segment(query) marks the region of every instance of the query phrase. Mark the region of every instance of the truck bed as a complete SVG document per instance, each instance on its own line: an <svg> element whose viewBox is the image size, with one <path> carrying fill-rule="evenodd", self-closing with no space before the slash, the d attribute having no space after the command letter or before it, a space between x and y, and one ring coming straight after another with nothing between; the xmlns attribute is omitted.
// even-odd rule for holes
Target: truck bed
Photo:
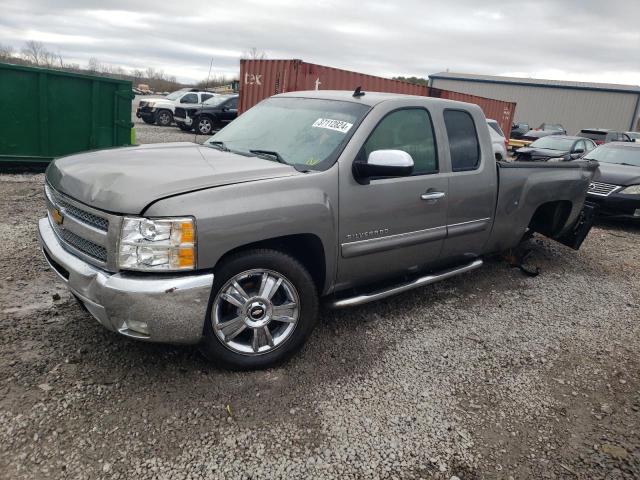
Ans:
<svg viewBox="0 0 640 480"><path fill-rule="evenodd" d="M598 166L597 162L581 160L567 162L497 162L498 186L498 193L492 232L486 248L487 253L506 250L517 245L525 234L530 229L567 244L568 239L581 219L588 187Z"/></svg>

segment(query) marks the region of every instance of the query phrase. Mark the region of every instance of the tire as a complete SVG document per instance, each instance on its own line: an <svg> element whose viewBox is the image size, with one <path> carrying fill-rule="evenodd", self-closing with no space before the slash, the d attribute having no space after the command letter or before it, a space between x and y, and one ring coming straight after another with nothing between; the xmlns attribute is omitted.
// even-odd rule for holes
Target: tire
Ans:
<svg viewBox="0 0 640 480"><path fill-rule="evenodd" d="M155 123L155 119L151 118L143 117L141 117L144 122L144 123L149 124L153 124Z"/></svg>
<svg viewBox="0 0 640 480"><path fill-rule="evenodd" d="M318 310L318 296L315 284L310 274L297 260L286 254L275 250L260 249L241 252L223 261L214 273L214 281L208 307L201 350L205 357L214 363L231 370L248 370L268 368L283 362L300 349L312 332L317 322ZM234 287L234 282L240 286L240 290Z"/></svg>
<svg viewBox="0 0 640 480"><path fill-rule="evenodd" d="M170 110L161 110L156 113L156 121L157 125L162 126L169 126L172 124L173 120L173 116Z"/></svg>
<svg viewBox="0 0 640 480"><path fill-rule="evenodd" d="M183 131L185 131L187 132L192 130L192 127L183 123L177 123L178 128Z"/></svg>
<svg viewBox="0 0 640 480"><path fill-rule="evenodd" d="M212 135L217 122L210 117L206 116L200 116L202 117L197 117L194 123L194 127L197 134L206 135Z"/></svg>

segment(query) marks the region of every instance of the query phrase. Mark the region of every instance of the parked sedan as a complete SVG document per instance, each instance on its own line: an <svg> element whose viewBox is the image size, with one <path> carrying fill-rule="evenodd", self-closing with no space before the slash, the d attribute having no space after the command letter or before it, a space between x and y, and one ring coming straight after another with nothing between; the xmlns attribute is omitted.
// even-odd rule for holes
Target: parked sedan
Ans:
<svg viewBox="0 0 640 480"><path fill-rule="evenodd" d="M175 110L174 120L180 129L186 131L194 129L197 134L210 135L215 130L223 127L237 117L238 94L231 95L220 95L208 100L201 105L194 106L190 108L184 107L177 107Z"/></svg>
<svg viewBox="0 0 640 480"><path fill-rule="evenodd" d="M625 134L629 136L631 140L635 142L640 143L640 132L624 132Z"/></svg>
<svg viewBox="0 0 640 480"><path fill-rule="evenodd" d="M510 137L511 138L515 139L519 139L529 131L530 131L530 127L529 124L525 123L513 123L511 130Z"/></svg>
<svg viewBox="0 0 640 480"><path fill-rule="evenodd" d="M561 124L546 123L542 123L538 128L529 130L518 139L514 138L510 138L509 145L513 151L519 148L528 146L533 142L540 138L553 135L566 135L567 132Z"/></svg>
<svg viewBox="0 0 640 480"><path fill-rule="evenodd" d="M596 144L591 140L575 136L567 136L554 135L541 138L533 142L527 147L520 148L516 152L516 161L547 161L551 159L558 161L567 161L577 159L596 148Z"/></svg>
<svg viewBox="0 0 640 480"><path fill-rule="evenodd" d="M597 160L599 163L599 167L592 182L589 187L587 197L589 201L599 204L600 208L599 212L601 216L624 218L640 221L640 143L630 142L613 142L602 145L585 155L584 159Z"/></svg>
<svg viewBox="0 0 640 480"><path fill-rule="evenodd" d="M598 145L611 142L633 142L632 138L627 133L606 129L582 129L577 135L581 137L592 139Z"/></svg>

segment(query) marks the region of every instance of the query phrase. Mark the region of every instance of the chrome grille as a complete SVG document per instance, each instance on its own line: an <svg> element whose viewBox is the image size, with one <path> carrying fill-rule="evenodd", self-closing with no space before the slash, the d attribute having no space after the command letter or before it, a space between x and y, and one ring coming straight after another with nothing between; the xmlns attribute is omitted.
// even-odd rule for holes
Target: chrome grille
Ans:
<svg viewBox="0 0 640 480"><path fill-rule="evenodd" d="M616 185L598 182L592 182L589 186L588 193L593 195L606 197L613 193L621 188L620 186Z"/></svg>
<svg viewBox="0 0 640 480"><path fill-rule="evenodd" d="M83 253L92 257L101 262L107 263L107 249L81 237L67 230L60 228L54 223L53 226L54 230L62 240Z"/></svg>
<svg viewBox="0 0 640 480"><path fill-rule="evenodd" d="M117 263L115 253L115 248L121 225L122 217L105 212L77 201L61 192L56 191L49 185L45 183L45 195L47 203L49 221L63 248L89 263L109 271L117 271Z"/></svg>
<svg viewBox="0 0 640 480"><path fill-rule="evenodd" d="M75 206L66 201L56 192L52 189L46 188L51 196L53 201L57 207L64 209L66 215L70 215L83 222L105 232L108 232L109 223L107 219L98 216L90 213Z"/></svg>

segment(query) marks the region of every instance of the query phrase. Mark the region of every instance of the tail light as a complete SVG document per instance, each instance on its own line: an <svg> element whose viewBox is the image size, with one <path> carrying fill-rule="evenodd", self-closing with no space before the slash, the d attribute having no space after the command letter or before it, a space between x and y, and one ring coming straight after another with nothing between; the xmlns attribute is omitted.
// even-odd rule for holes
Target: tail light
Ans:
<svg viewBox="0 0 640 480"><path fill-rule="evenodd" d="M603 140L595 140L595 142L597 145L601 145L605 143Z"/></svg>

